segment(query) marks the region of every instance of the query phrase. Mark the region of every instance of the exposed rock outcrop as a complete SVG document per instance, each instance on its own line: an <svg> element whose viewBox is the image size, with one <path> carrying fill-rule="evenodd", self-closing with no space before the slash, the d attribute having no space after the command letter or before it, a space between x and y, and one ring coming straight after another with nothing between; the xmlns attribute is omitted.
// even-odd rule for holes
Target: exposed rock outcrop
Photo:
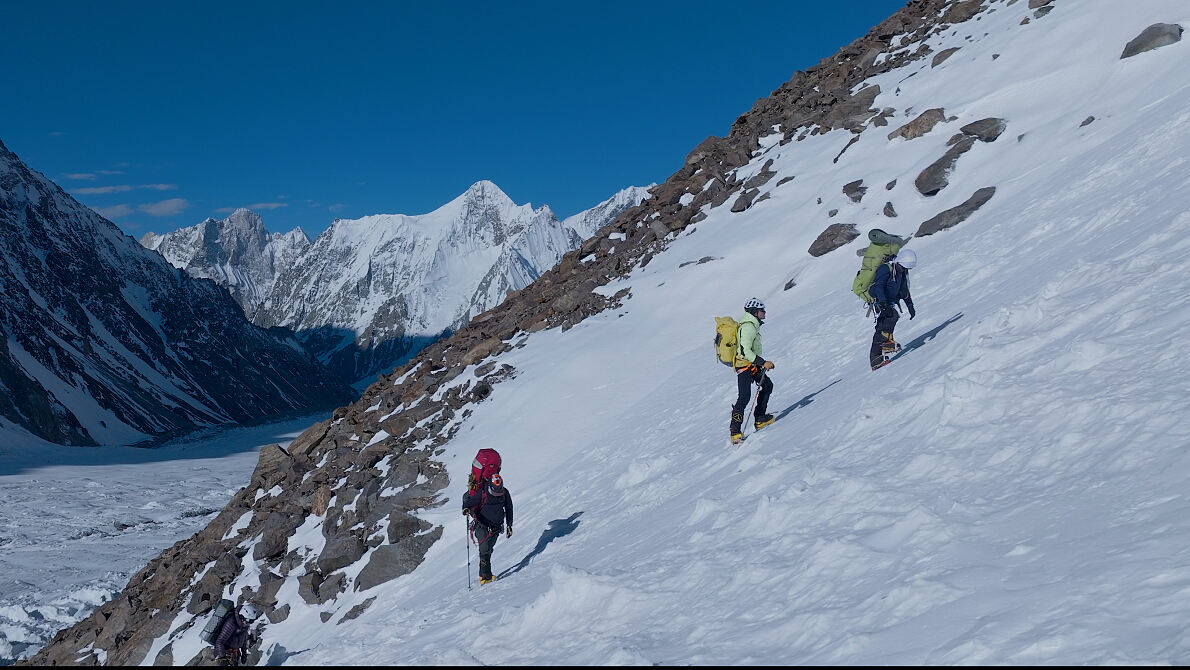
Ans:
<svg viewBox="0 0 1190 670"><path fill-rule="evenodd" d="M847 244L860 236L856 224L836 223L829 226L816 238L807 251L811 256L818 257Z"/></svg>
<svg viewBox="0 0 1190 670"><path fill-rule="evenodd" d="M1127 43L1120 57L1122 59L1131 57L1141 53L1179 42L1183 32L1183 27L1178 24L1157 23L1148 27L1135 38Z"/></svg>
<svg viewBox="0 0 1190 670"><path fill-rule="evenodd" d="M996 187L986 187L978 190L967 200L958 206L943 211L921 224L916 232L914 237L924 237L957 225L965 220L973 213L989 201L996 191Z"/></svg>
<svg viewBox="0 0 1190 670"><path fill-rule="evenodd" d="M941 108L933 108L921 113L911 121L907 123L888 134L890 140L901 137L907 140L915 139L931 131L937 124L946 120L945 110Z"/></svg>

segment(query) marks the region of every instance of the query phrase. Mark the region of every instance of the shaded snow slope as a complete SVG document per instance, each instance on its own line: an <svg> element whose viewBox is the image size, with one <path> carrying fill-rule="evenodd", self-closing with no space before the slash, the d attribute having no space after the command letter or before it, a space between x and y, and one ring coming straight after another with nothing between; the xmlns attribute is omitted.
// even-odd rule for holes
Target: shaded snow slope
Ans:
<svg viewBox="0 0 1190 670"><path fill-rule="evenodd" d="M341 401L349 391L323 371L288 333L267 331L250 324L227 294L211 282L191 278L121 232L116 226L77 202L54 183L25 166L16 155L0 145L0 416L34 434L59 444L123 444L191 431L204 426L258 421L266 417L303 413Z"/></svg>

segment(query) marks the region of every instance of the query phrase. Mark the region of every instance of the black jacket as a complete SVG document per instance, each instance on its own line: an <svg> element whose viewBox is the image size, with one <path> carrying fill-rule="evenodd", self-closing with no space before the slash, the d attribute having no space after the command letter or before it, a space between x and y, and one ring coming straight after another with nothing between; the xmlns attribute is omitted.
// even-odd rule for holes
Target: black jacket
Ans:
<svg viewBox="0 0 1190 670"><path fill-rule="evenodd" d="M505 487L498 488L486 481L478 491L468 490L463 499L462 505L463 509L470 509L477 521L499 532L506 521L510 527L513 523L513 504L511 495Z"/></svg>

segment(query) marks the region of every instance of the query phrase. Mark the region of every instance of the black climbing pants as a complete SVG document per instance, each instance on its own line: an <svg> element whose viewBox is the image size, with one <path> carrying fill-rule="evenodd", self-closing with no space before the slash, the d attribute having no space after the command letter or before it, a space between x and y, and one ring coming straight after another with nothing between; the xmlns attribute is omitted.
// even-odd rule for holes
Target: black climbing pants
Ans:
<svg viewBox="0 0 1190 670"><path fill-rule="evenodd" d="M882 362L882 345L893 340L893 333L900 315L896 308L881 310L876 322L874 334L870 351L870 365L875 366Z"/></svg>
<svg viewBox="0 0 1190 670"><path fill-rule="evenodd" d="M753 383L760 386L753 417L760 417L767 413L768 402L773 389L773 384L764 371L756 368L752 367L737 370L738 396L733 406L729 429L732 435L742 432L743 415L751 396Z"/></svg>
<svg viewBox="0 0 1190 670"><path fill-rule="evenodd" d="M502 529L498 528L492 528L481 522L476 521L473 532L478 545L479 559L479 575L481 579L489 579L493 576L491 566L491 559L495 545Z"/></svg>

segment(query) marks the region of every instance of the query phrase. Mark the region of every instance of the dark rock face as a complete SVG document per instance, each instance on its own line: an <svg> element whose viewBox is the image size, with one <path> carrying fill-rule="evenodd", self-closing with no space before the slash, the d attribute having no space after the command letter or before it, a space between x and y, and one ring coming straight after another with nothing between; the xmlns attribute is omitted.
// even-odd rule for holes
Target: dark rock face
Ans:
<svg viewBox="0 0 1190 670"><path fill-rule="evenodd" d="M948 185L948 177L959 157L970 150L976 140L969 137L958 142L952 147L940 158L921 172L915 180L915 186L922 195L929 196L935 195Z"/></svg>
<svg viewBox="0 0 1190 670"><path fill-rule="evenodd" d="M853 224L837 223L829 226L818 236L808 249L810 256L818 257L847 244L853 240L859 237L857 226Z"/></svg>
<svg viewBox="0 0 1190 670"><path fill-rule="evenodd" d="M985 142L994 142L1002 133L1006 127L1006 123L1003 119L995 118L987 118L970 123L961 127L960 131L965 134L974 137L980 141Z"/></svg>
<svg viewBox="0 0 1190 670"><path fill-rule="evenodd" d="M1170 24L1158 23L1150 26L1143 31L1135 38L1127 43L1120 57L1122 59L1131 57L1141 53L1172 44L1180 41L1184 28L1178 24Z"/></svg>
<svg viewBox="0 0 1190 670"><path fill-rule="evenodd" d="M887 201L883 209L883 214L888 217L898 217L894 207L891 201Z"/></svg>
<svg viewBox="0 0 1190 670"><path fill-rule="evenodd" d="M996 191L995 187L986 187L978 190L965 202L953 208L944 211L922 223L914 237L922 237L930 235L942 230L956 226L989 201Z"/></svg>
<svg viewBox="0 0 1190 670"><path fill-rule="evenodd" d="M0 265L1 341L6 345L0 358L0 415L44 439L67 445L127 443L185 433L204 426L250 422L332 405L354 395L296 346L287 330L266 331L248 323L232 297L209 281L192 279L76 201L49 180L32 171L0 143L0 243L6 252Z"/></svg>
<svg viewBox="0 0 1190 670"><path fill-rule="evenodd" d="M915 181L915 185L920 193L927 196L935 195L949 184L948 177L960 156L971 149L975 141L994 142L1006 128L1005 120L996 118L987 118L963 126L959 135L951 139L952 147L940 158L920 173Z"/></svg>
<svg viewBox="0 0 1190 670"><path fill-rule="evenodd" d="M863 186L863 180L861 179L845 184L841 191L854 203L859 203L867 190L867 187Z"/></svg>
<svg viewBox="0 0 1190 670"><path fill-rule="evenodd" d="M934 56L931 62L931 67L936 67L941 64L956 52L962 48L960 47L952 47L947 49L946 49L939 52Z"/></svg>
<svg viewBox="0 0 1190 670"><path fill-rule="evenodd" d="M401 368L379 377L355 403L336 410L332 418L308 428L286 450L266 449L251 481L205 530L163 552L136 575L118 597L58 636L33 659L34 663L95 664L102 650L110 664L141 662L154 638L175 633L165 629L180 611L179 628L209 612L220 594L239 587L239 562L270 527L273 556L261 560L261 573L273 575L243 595L264 604L272 621L284 620L293 608L313 606L403 575L423 560L425 551L444 531L421 520L419 512L442 504L449 477L437 458L476 404L500 392L500 383L517 373L500 359L525 334L556 327L564 331L595 314L620 305L630 288L609 297L595 290L646 265L701 213L755 190L736 175L777 125L783 142L838 128L862 132L873 115L874 87L855 90L867 78L925 58L931 52L921 41L942 31L944 11L952 20L981 5L968 1L954 14L950 0L915 0L861 38L791 79L735 120L727 137L709 137L689 153L683 165L644 202L627 210L526 287L509 293L500 305L475 316L448 337L432 342ZM325 542L314 548L300 547L292 528L318 528ZM824 246L858 236L843 223ZM279 602L277 593L299 592L296 602ZM364 553L348 567L335 567L362 548ZM901 34L906 46L891 48L892 38ZM174 664L189 662L171 651ZM278 514L288 518L282 523L268 520Z"/></svg>

